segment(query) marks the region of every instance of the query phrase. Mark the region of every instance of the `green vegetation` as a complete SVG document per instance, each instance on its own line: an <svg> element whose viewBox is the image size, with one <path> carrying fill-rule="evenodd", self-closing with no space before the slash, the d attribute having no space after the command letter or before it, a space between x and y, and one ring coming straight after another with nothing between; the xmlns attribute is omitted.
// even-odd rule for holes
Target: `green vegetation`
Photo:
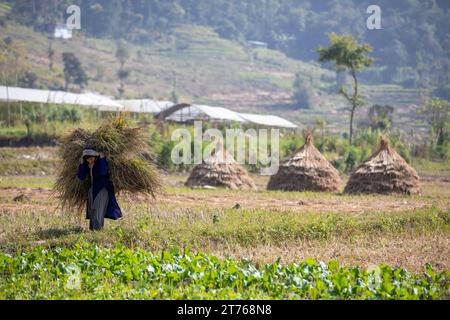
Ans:
<svg viewBox="0 0 450 320"><path fill-rule="evenodd" d="M88 90L125 99L145 98L225 106L237 111L277 114L315 131L314 144L342 174L343 185L349 173L378 146L380 135L387 136L395 150L420 173L422 194L415 196L265 191L269 177L251 174L259 190L252 192L217 189L192 189L182 186L192 165L174 165L171 160L171 133L181 126L193 131L192 125L154 122L151 115L127 114L130 126L142 126L142 136L124 143L115 130L102 130L96 147L140 153L137 162L118 153L112 156L124 173L113 178L119 202L125 217L119 220L108 220L103 231L89 232L82 204L87 195L82 191L74 205L62 207L54 188L57 169L65 165L68 186L74 182L79 155L68 147L63 165L56 151L57 140L77 127L80 134L96 131L102 120L116 114L76 106L0 101L0 147L0 167L0 299L450 299L450 187L449 95L450 5L442 0L377 1L382 10L382 31L366 29L365 19L370 1L262 0L175 0L171 1L121 0L54 0L42 1L0 0L0 85L57 90ZM146 167L149 162L157 164L163 175L156 199L119 184L139 182L139 177L131 177L126 170ZM63 22L61 14L72 3L81 6L81 30L74 30L72 40L53 39L54 24ZM293 154L305 141L299 131L280 130L280 157ZM203 129L242 127L238 124L205 122ZM347 123L347 103L351 104L350 134L344 133ZM353 90L336 92L338 87L348 88L347 73L351 74ZM249 172L259 172L259 165L250 165ZM363 99L370 108L360 108ZM157 182L148 180L148 187Z"/></svg>
<svg viewBox="0 0 450 320"><path fill-rule="evenodd" d="M297 74L293 85L294 87L294 99L296 103L300 108L304 108L308 109L313 108L314 104L314 93L312 88L311 79L304 79L301 74Z"/></svg>
<svg viewBox="0 0 450 320"><path fill-rule="evenodd" d="M348 173L371 154L379 144L379 139L382 134L388 137L392 145L408 163L422 163L447 165L449 143L444 140L444 144L436 146L430 141L412 141L397 131L388 128L390 118L379 110L372 116L372 122L356 131L354 138L354 145L350 145L348 139L329 133L325 124L318 120L314 126L316 130L314 141L316 146L337 169L343 173ZM78 128L93 130L99 126L100 121L94 111L61 106L26 104L22 104L21 111L18 105L11 106L11 119L14 119L15 126L0 126L0 137L6 145L52 145L63 135L69 131ZM171 160L171 151L177 142L171 141L171 132L183 125L175 124L168 124L164 131L151 124L147 116L140 116L130 116L129 120L132 125L146 125L145 133L148 137L147 142L151 147L155 156L155 160L159 168L169 172L179 172L191 170L193 165L174 165ZM0 174L39 174L43 172L47 174L54 174L55 163L56 159L45 159L41 164L35 161L33 151L28 158L16 156L23 151L16 149L10 151L18 154L4 157L4 162L0 163ZM281 158L293 153L303 145L304 139L300 132L284 132L280 137L280 154ZM251 172L258 172L260 168L260 164L247 166ZM29 125L20 120L20 111L26 119L31 119ZM217 126L225 135L226 125ZM212 125L204 123L204 131ZM188 130L193 130L193 126L186 126ZM100 116L107 118L111 115L105 114ZM4 151L0 151L1 158ZM7 117L4 112L2 116Z"/></svg>
<svg viewBox="0 0 450 320"><path fill-rule="evenodd" d="M348 71L351 75L353 80L352 89L352 93L348 93L346 88L342 86L339 91L351 105L350 121L349 140L350 144L352 144L353 132L353 125L354 115L357 107L364 104L361 94L359 92L357 72L362 70L371 66L374 60L367 54L373 50L368 44L360 45L355 37L348 35L338 35L334 33L329 35L331 45L326 48L319 48L318 52L320 56L319 61L323 63L326 62L334 62L336 66L336 71Z"/></svg>
<svg viewBox="0 0 450 320"><path fill-rule="evenodd" d="M358 267L346 268L333 261L327 264L310 259L304 262L283 266L278 262L257 266L248 260L237 261L231 258L223 260L201 253L191 253L186 249L182 252L177 251L153 253L138 249L132 250L119 246L115 248L100 248L94 245L79 245L72 249L56 247L51 250L37 248L30 252L18 252L13 255L0 253L0 299L181 299L370 299L433 299L445 297L450 277L448 272L436 273L430 265L426 267L425 277L412 275L403 269L381 265L371 270L365 270Z"/></svg>
<svg viewBox="0 0 450 320"><path fill-rule="evenodd" d="M412 0L395 2L384 0L376 2L382 9L382 27L386 32L368 29L365 22L369 16L366 11L371 1L347 0L336 2L309 0L254 0L251 4L238 0L185 0L165 1L85 0L69 1L65 0L36 2L31 7L28 0L9 0L4 7L11 8L9 16L16 21L39 30L45 30L46 24L59 22L60 15L71 3L80 5L83 16L82 32L92 37L101 38L125 39L135 43L153 43L163 37L173 35L173 31L181 24L195 24L209 27L223 38L243 43L249 40L265 41L271 49L277 49L294 58L308 61L317 59L314 49L326 44L326 33L335 32L339 34L350 33L377 49L374 55L380 65L363 75L364 79L372 83L394 83L416 88L423 87L435 88L442 87L439 92L445 93L445 89L448 84L450 64L446 55L449 49L449 9L447 1L433 0L428 1ZM184 50L189 44L174 42L173 46L175 50ZM418 16L422 17L417 23Z"/></svg>
<svg viewBox="0 0 450 320"><path fill-rule="evenodd" d="M245 299L249 298L300 299L447 299L449 281L447 252L450 227L449 190L442 184L424 182L424 195L411 197L366 195L356 196L326 193L261 191L250 193L228 190L192 190L188 188L170 187L154 201L126 193L118 196L125 216L121 221L107 221L105 229L99 232L89 232L85 227L84 214L58 209L56 200L50 192L55 177L0 177L2 211L0 220L0 298L7 299L145 299L156 298ZM187 177L165 177L167 185L175 185ZM16 157L14 149L2 149L2 157ZM231 208L237 203L242 204L240 209ZM267 181L258 181L258 185L266 186ZM307 256L327 263L317 262ZM189 247L193 253L185 251Z"/></svg>
<svg viewBox="0 0 450 320"><path fill-rule="evenodd" d="M72 83L78 85L81 89L88 84L87 76L79 60L73 53L69 52L64 52L62 56L63 58L64 69L65 89L67 91L70 84Z"/></svg>
<svg viewBox="0 0 450 320"><path fill-rule="evenodd" d="M424 115L430 127L429 137L430 135L430 151L441 158L450 159L450 149L449 147L450 143L449 139L450 129L450 101L438 99L432 99L425 104L419 112Z"/></svg>
<svg viewBox="0 0 450 320"><path fill-rule="evenodd" d="M129 76L129 71L123 68L126 62L129 58L129 53L126 47L126 45L123 41L119 41L115 55L118 60L119 60L120 64L120 68L117 74L120 81L120 87L118 88L119 96L120 97L122 97L125 91L124 86L125 88L125 84L124 82Z"/></svg>

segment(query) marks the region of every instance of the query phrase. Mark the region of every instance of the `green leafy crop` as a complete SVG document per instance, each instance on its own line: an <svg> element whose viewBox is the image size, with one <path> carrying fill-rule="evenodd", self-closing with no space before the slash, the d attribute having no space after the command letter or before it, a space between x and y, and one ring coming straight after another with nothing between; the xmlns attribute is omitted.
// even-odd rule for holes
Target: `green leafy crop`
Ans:
<svg viewBox="0 0 450 320"><path fill-rule="evenodd" d="M310 259L284 266L278 261L258 267L249 260L238 260L227 258L223 260L200 253L192 254L186 248L183 253L178 250L156 254L139 249L131 250L124 247L104 248L89 244L83 244L70 249L56 247L50 250L39 247L29 252L16 253L12 255L0 252L0 299L438 299L448 296L449 272L435 273L430 265L426 265L424 276L416 276L403 269L397 269L382 265L366 269L355 267L342 267L335 261L325 263Z"/></svg>

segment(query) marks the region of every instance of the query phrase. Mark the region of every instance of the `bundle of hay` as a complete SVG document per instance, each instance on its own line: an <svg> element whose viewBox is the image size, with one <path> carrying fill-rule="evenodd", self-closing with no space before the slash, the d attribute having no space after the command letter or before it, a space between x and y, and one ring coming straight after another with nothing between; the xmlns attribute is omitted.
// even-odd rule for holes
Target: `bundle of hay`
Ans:
<svg viewBox="0 0 450 320"><path fill-rule="evenodd" d="M232 156L223 149L223 146L220 146L215 153L194 168L185 184L186 186L193 187L206 187L210 186L215 187L223 187L235 190L239 189L248 190L256 190L256 185L245 169L234 160Z"/></svg>
<svg viewBox="0 0 450 320"><path fill-rule="evenodd" d="M57 177L54 190L61 202L62 207L73 207L80 209L86 205L88 189L90 185L89 179L82 181L76 178L80 158L84 148L92 148L99 152L104 153L108 161L111 181L112 181L116 192L125 191L151 194L154 198L156 192L161 188L162 184L157 170L153 164L147 160L151 153L146 142L147 138L142 128L130 128L121 116L103 123L94 133L83 129L76 129L60 139L59 156L62 162Z"/></svg>
<svg viewBox="0 0 450 320"><path fill-rule="evenodd" d="M355 169L350 178L345 188L345 192L350 193L370 193L393 194L420 194L420 188L418 173L410 166L406 162L395 150L390 147L387 139L382 138L379 149L367 160Z"/></svg>
<svg viewBox="0 0 450 320"><path fill-rule="evenodd" d="M327 191L334 192L339 191L341 180L338 172L324 157L315 147L312 142L312 136L309 132L305 137L305 144L300 150L293 155L282 160L278 172L270 178L267 188L269 190L298 191Z"/></svg>

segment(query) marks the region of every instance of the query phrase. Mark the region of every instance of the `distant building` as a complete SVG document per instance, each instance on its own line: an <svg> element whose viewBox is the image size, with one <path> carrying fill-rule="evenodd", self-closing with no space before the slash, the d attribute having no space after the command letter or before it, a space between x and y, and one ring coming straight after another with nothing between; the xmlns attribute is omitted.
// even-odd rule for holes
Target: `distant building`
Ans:
<svg viewBox="0 0 450 320"><path fill-rule="evenodd" d="M248 41L248 44L253 48L262 48L266 49L268 48L268 44L266 42L254 41Z"/></svg>
<svg viewBox="0 0 450 320"><path fill-rule="evenodd" d="M54 33L54 38L67 40L68 39L72 39L72 29L70 29L64 24L58 24L55 26Z"/></svg>

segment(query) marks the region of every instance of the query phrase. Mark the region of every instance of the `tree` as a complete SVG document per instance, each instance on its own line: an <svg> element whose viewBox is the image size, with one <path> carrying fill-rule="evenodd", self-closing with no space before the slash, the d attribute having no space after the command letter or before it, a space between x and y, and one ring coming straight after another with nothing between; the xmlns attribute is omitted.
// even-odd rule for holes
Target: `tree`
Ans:
<svg viewBox="0 0 450 320"><path fill-rule="evenodd" d="M420 114L424 115L432 130L433 138L435 146L440 146L444 145L446 137L449 133L450 119L450 101L438 99L430 99L419 111Z"/></svg>
<svg viewBox="0 0 450 320"><path fill-rule="evenodd" d="M354 114L357 107L363 105L362 97L359 92L357 72L372 65L374 59L367 55L373 49L367 44L359 44L356 38L351 35L339 35L332 33L328 36L331 43L330 47L317 49L320 56L319 58L319 62L334 62L337 70L349 72L353 80L352 93L350 93L343 87L340 88L339 93L344 96L351 105L349 138L350 144L352 144L353 132L353 124Z"/></svg>
<svg viewBox="0 0 450 320"><path fill-rule="evenodd" d="M118 77L120 81L120 86L118 89L120 98L121 97L122 97L125 91L124 87L124 83L125 81L129 76L129 70L123 69L119 69L117 73Z"/></svg>
<svg viewBox="0 0 450 320"><path fill-rule="evenodd" d="M64 52L62 56L63 56L64 69L65 87L66 91L71 83L81 86L80 89L84 87L88 83L88 79L86 74L78 58L72 53L68 52Z"/></svg>
<svg viewBox="0 0 450 320"><path fill-rule="evenodd" d="M117 74L119 78L120 84L120 86L118 90L119 92L119 96L122 97L124 93L125 81L129 76L129 71L124 69L124 66L126 62L129 57L129 52L123 40L122 40L118 42L116 53L115 55L117 59L118 59L120 64L120 68Z"/></svg>
<svg viewBox="0 0 450 320"><path fill-rule="evenodd" d="M312 87L310 84L310 81L304 79L299 75L301 74L296 74L296 78L294 82L294 99L297 105L301 108L309 109L313 107L313 95L314 95Z"/></svg>
<svg viewBox="0 0 450 320"><path fill-rule="evenodd" d="M54 52L53 46L53 42L52 38L49 38L49 44L47 52L49 61L49 70L52 71L53 69L53 59L55 51Z"/></svg>
<svg viewBox="0 0 450 320"><path fill-rule="evenodd" d="M38 79L37 75L33 72L29 71L27 71L19 78L18 82L19 86L29 88L33 88L36 86L36 82Z"/></svg>
<svg viewBox="0 0 450 320"><path fill-rule="evenodd" d="M374 104L369 110L368 116L370 121L370 125L372 129L378 129L383 131L391 129L392 121L392 115L394 111L394 107L387 105L382 105Z"/></svg>

